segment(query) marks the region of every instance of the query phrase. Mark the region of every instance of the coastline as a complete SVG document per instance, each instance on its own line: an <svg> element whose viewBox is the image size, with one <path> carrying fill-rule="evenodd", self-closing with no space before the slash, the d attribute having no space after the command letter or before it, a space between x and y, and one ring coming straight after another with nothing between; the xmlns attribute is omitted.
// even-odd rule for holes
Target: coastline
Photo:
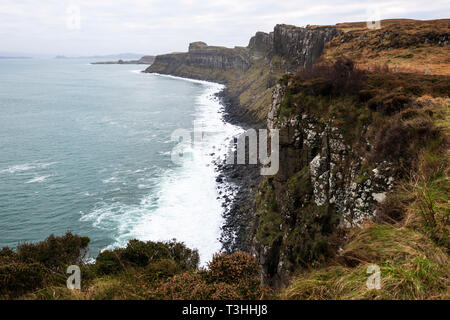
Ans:
<svg viewBox="0 0 450 320"><path fill-rule="evenodd" d="M240 250L246 252L250 252L251 243L251 238L254 232L253 227L254 218L251 213L253 208L260 177L258 165L230 165L225 163L225 159L223 157L214 161L215 171L217 172L216 179L218 195L224 210L222 214L223 221L219 240L222 246L222 250L229 253ZM253 122L241 118L239 111L239 106L230 95L227 91L227 87L222 83L199 79L182 77L157 73L149 73L155 75L199 83L221 85L222 87L220 91L214 94L219 100L222 107L221 114L223 122L236 126L244 130L249 129Z"/></svg>
<svg viewBox="0 0 450 320"><path fill-rule="evenodd" d="M224 223L222 227L222 232L220 240L224 251L230 253L237 251L251 252L251 239L254 233L254 217L252 213L255 205L256 194L260 179L260 170L259 165L241 164L230 165L223 163L216 164L218 172L220 172L219 177L228 183L235 186L233 198L229 200L229 203L224 213ZM223 90L217 93L223 107L223 119L227 122L239 126L245 130L249 129L254 123L246 120L240 116L239 107L240 107L228 93L225 86ZM224 196L224 202L228 200Z"/></svg>

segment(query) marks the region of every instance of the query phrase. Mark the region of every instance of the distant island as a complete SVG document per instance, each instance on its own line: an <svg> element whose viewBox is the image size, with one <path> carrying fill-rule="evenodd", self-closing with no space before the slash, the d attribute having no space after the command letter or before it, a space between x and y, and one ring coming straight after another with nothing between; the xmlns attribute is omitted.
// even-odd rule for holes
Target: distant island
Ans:
<svg viewBox="0 0 450 320"><path fill-rule="evenodd" d="M83 56L78 56L70 57L62 55L59 55L55 56L55 59L126 59L130 60L134 59L138 59L143 56L143 54L129 53L121 53L117 54L103 55Z"/></svg>
<svg viewBox="0 0 450 320"><path fill-rule="evenodd" d="M124 60L120 59L115 61L93 62L90 64L145 64L150 65L154 62L155 58L155 56L147 55L148 56L144 56L137 60Z"/></svg>

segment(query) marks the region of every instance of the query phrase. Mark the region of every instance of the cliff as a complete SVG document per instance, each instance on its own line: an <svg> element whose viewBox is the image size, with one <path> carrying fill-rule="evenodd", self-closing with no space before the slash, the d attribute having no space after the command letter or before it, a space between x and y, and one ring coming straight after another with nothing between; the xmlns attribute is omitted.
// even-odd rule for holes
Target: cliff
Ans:
<svg viewBox="0 0 450 320"><path fill-rule="evenodd" d="M258 32L251 38L247 47L233 49L210 47L203 43L192 43L188 52L161 56L146 71L217 81L227 84L225 92L228 112L245 124L280 130L280 170L274 177L258 179L259 187L244 199L235 210L241 218L240 225L234 221L226 228L237 228L237 236L225 243L228 250L242 249L251 252L260 262L262 283L283 288L290 280L293 273L303 268L320 267L332 258L345 260L344 266L358 264L346 255L346 246L354 245L348 236L357 230L366 231L364 224L382 219L398 219L411 209L406 205L393 209L387 207L400 187L409 184L407 168L419 168L420 154L429 153L442 160L442 156L437 149L424 151L424 144L436 144L439 129L434 128L437 119L428 117L439 109L442 114L443 103L436 99L448 97L448 73L450 69L448 39L448 20L421 21L396 19L382 21L383 29L369 30L364 23L345 23L334 26L314 26L303 28L278 24L271 33ZM430 109L417 112L410 109L423 109L424 100L429 98L426 103ZM312 67L320 58L321 62L318 67ZM303 68L302 73L295 74L299 68Z"/></svg>
<svg viewBox="0 0 450 320"><path fill-rule="evenodd" d="M360 228L365 223L379 219L389 210L384 207L395 186L403 185L405 176L411 174L407 168L414 168L419 154L426 152L441 154L439 149L427 150L428 144L441 143L439 130L433 123L436 119L429 115L444 107L441 102L435 102L432 97L446 97L449 77L382 73L369 73L355 69L351 60L341 60L333 65L318 66L292 75L285 75L274 89L272 102L267 119L267 128L280 130L280 168L277 174L262 181L259 188L255 213L257 218L253 244L253 253L259 258L265 283L274 286L281 286L289 281L291 273L299 267L318 266L342 249L348 230ZM428 109L423 107L422 95L428 95ZM421 83L421 92L414 92L417 83ZM391 92L390 99L386 98L387 92Z"/></svg>
<svg viewBox="0 0 450 320"><path fill-rule="evenodd" d="M279 77L287 71L292 71L301 66L311 66L321 54L326 43L339 33L335 27L327 27L311 29L285 25L276 25L272 33L257 32L255 36L251 38L247 47L241 47L229 48L213 46L209 46L203 42L190 43L188 52L167 54L156 56L154 63L144 72L166 74L189 78L207 80L227 84L224 94L229 105L229 112L234 115L232 120L248 125L264 123L270 101L272 89Z"/></svg>
<svg viewBox="0 0 450 320"><path fill-rule="evenodd" d="M299 67L311 66L317 58L321 55L326 43L338 34L336 27L326 27L311 29L285 25L276 25L272 33L257 32L255 36L251 38L247 47L240 47L230 48L210 46L203 42L190 43L188 53L175 53L157 56L153 65L145 71L182 76L207 78L211 80L224 81L232 81L233 77L228 78L227 75L207 74L207 69L235 70L244 73L251 67L254 62L265 58L267 62L275 56L281 57L286 68L295 70ZM202 72L190 74L191 68L206 68Z"/></svg>
<svg viewBox="0 0 450 320"><path fill-rule="evenodd" d="M0 250L0 297L31 299L257 299L271 298L292 299L449 299L449 279L450 229L449 206L450 182L449 175L450 125L448 19L433 21L396 20L382 21L382 30L368 30L363 23L346 23L333 26L300 28L278 24L272 33L257 32L245 48L212 47L200 42L191 44L188 52L157 56L154 64L145 71L223 82L228 85L224 95L230 120L280 131L280 165L277 175L260 178L252 168L219 165L240 187L231 211L226 214L224 249L234 252L216 255L205 270L198 270L198 253L177 242L145 242L131 240L126 247L102 252L94 264L85 264L82 259L90 239L67 234L62 237L50 236L46 241L35 244L20 244L15 252L7 247ZM79 291L66 289L66 267L78 263L83 273L83 288ZM379 268L380 288L372 289L367 286L368 270Z"/></svg>

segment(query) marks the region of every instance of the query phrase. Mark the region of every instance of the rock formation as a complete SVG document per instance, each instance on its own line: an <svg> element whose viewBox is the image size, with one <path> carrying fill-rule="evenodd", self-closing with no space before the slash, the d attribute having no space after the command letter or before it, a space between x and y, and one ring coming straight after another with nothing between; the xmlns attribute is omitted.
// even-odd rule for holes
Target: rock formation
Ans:
<svg viewBox="0 0 450 320"><path fill-rule="evenodd" d="M254 62L266 57L268 61L275 56L279 56L286 61L286 69L291 70L303 66L311 66L322 52L326 43L339 33L335 27L324 27L312 29L285 25L276 25L272 33L257 32L255 36L251 38L247 47L240 47L230 48L214 46L209 46L203 42L190 43L188 52L167 54L157 56L152 66L145 71L186 77L191 77L226 82L223 77L218 77L214 75L202 74L192 73L189 67L226 70L236 70L242 72L247 71Z"/></svg>

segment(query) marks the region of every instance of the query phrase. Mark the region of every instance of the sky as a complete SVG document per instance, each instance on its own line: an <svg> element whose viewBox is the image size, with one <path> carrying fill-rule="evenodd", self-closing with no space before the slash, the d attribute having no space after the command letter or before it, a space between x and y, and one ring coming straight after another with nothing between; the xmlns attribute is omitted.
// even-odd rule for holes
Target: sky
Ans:
<svg viewBox="0 0 450 320"><path fill-rule="evenodd" d="M114 54L128 52L147 54L159 54L177 51L186 51L189 43L195 41L203 41L211 45L234 46L246 46L250 38L257 31L271 32L276 24L282 23L304 26L308 24L332 24L343 22L395 18L433 19L450 18L450 1L430 0L364 1L337 0L333 1L315 0L166 0L0 0L0 53L13 53L81 56Z"/></svg>

